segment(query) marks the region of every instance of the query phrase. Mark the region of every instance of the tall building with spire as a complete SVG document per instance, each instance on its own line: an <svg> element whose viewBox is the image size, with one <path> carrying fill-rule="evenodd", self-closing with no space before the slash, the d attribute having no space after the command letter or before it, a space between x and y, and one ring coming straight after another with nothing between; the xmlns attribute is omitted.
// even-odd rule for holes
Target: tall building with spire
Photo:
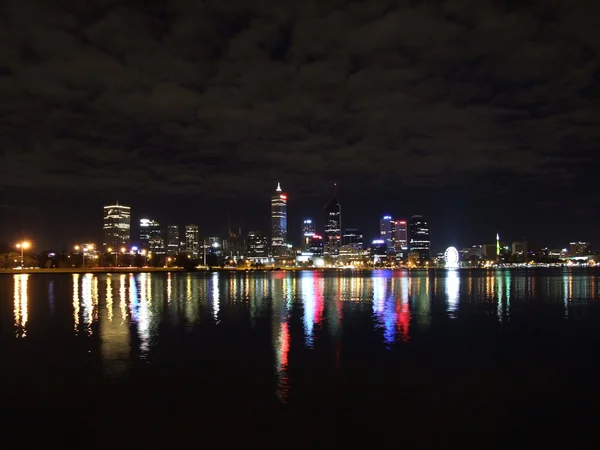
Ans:
<svg viewBox="0 0 600 450"><path fill-rule="evenodd" d="M275 192L271 198L271 251L273 256L280 256L286 253L287 247L287 195L283 192L279 182Z"/></svg>
<svg viewBox="0 0 600 450"><path fill-rule="evenodd" d="M118 201L113 205L104 206L103 237L103 247L104 251L118 252L123 247L128 248L131 243L131 226L130 222L131 214L131 208L128 206L119 205Z"/></svg>
<svg viewBox="0 0 600 450"><path fill-rule="evenodd" d="M341 221L341 206L337 198L337 185L334 184L334 196L325 206L325 232L324 255L335 256L339 255L339 250L342 244L341 239L342 234Z"/></svg>

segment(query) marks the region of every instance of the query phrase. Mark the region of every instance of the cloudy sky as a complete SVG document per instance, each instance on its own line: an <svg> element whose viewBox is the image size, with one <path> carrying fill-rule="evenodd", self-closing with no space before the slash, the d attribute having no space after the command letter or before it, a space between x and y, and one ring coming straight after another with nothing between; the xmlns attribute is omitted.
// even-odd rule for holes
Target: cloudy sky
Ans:
<svg viewBox="0 0 600 450"><path fill-rule="evenodd" d="M344 225L362 227L369 239L377 230L379 215L386 213L404 217L418 213L428 216L435 245L465 245L491 241L498 230L509 240L524 237L555 247L574 239L598 239L598 147L600 140L600 2L452 0L424 1L275 0L67 1L4 0L0 6L0 241L10 241L22 233L52 246L100 237L102 205L117 199L133 207L133 219L152 215L162 222L197 223L206 234L225 234L229 210L234 227L268 229L269 196L279 180L289 195L290 236L295 238L304 215L322 222L323 206L331 195L333 181L338 182Z"/></svg>

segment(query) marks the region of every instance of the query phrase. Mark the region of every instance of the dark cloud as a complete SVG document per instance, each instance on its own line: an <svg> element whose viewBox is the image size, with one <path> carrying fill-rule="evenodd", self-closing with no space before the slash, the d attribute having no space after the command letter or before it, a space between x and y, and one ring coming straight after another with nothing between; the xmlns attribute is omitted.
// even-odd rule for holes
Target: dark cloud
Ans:
<svg viewBox="0 0 600 450"><path fill-rule="evenodd" d="M439 196L454 189L465 189L475 202L494 197L508 208L520 192L529 192L540 204L567 205L567 197L593 193L587 204L598 206L596 189L587 181L598 167L594 153L600 141L600 37L596 23L600 6L592 2L584 7L564 1L526 1L444 0L425 2L314 0L301 2L216 0L212 1L60 1L6 0L0 7L0 162L3 172L0 184L9 196L29 187L62 195L127 196L133 190L150 198L181 195L214 200L265 196L278 179L308 199L326 197L332 180L340 180L348 196L388 195L400 191L414 196L405 203L419 210L416 198L434 210L440 204L418 195Z"/></svg>

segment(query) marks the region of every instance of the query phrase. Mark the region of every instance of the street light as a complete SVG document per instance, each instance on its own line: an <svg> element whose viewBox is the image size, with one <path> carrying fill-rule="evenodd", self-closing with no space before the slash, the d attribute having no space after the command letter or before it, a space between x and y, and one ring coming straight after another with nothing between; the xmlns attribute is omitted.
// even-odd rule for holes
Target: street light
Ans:
<svg viewBox="0 0 600 450"><path fill-rule="evenodd" d="M27 241L23 241L16 244L17 249L18 248L21 249L21 268L25 267L24 266L24 250L30 248L31 244Z"/></svg>
<svg viewBox="0 0 600 450"><path fill-rule="evenodd" d="M82 268L85 268L85 252L91 249L89 246L75 245L74 249L77 251L81 250L82 254Z"/></svg>

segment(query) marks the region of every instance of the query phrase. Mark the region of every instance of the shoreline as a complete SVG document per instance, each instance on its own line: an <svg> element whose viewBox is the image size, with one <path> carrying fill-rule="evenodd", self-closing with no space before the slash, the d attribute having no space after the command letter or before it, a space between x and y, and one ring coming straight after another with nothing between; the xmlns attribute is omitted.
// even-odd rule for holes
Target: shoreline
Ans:
<svg viewBox="0 0 600 450"><path fill-rule="evenodd" d="M419 271L452 270L462 271L469 270L483 270L487 271L506 270L559 269L595 269L595 267L585 267L581 266L571 267L564 265L562 266L534 266L528 267L518 266L496 267L464 267L449 269L442 267L416 268L396 267L398 268L332 268L328 267L314 268L243 268L199 267L192 269L185 269L181 267L107 267L81 268L49 268L11 269L0 269L0 275L5 274L71 274L104 273L108 274L115 273L119 274L132 273L158 273L181 272L189 273L200 272L287 272L310 271L344 272L349 271L355 272L378 271L384 270L391 271Z"/></svg>

